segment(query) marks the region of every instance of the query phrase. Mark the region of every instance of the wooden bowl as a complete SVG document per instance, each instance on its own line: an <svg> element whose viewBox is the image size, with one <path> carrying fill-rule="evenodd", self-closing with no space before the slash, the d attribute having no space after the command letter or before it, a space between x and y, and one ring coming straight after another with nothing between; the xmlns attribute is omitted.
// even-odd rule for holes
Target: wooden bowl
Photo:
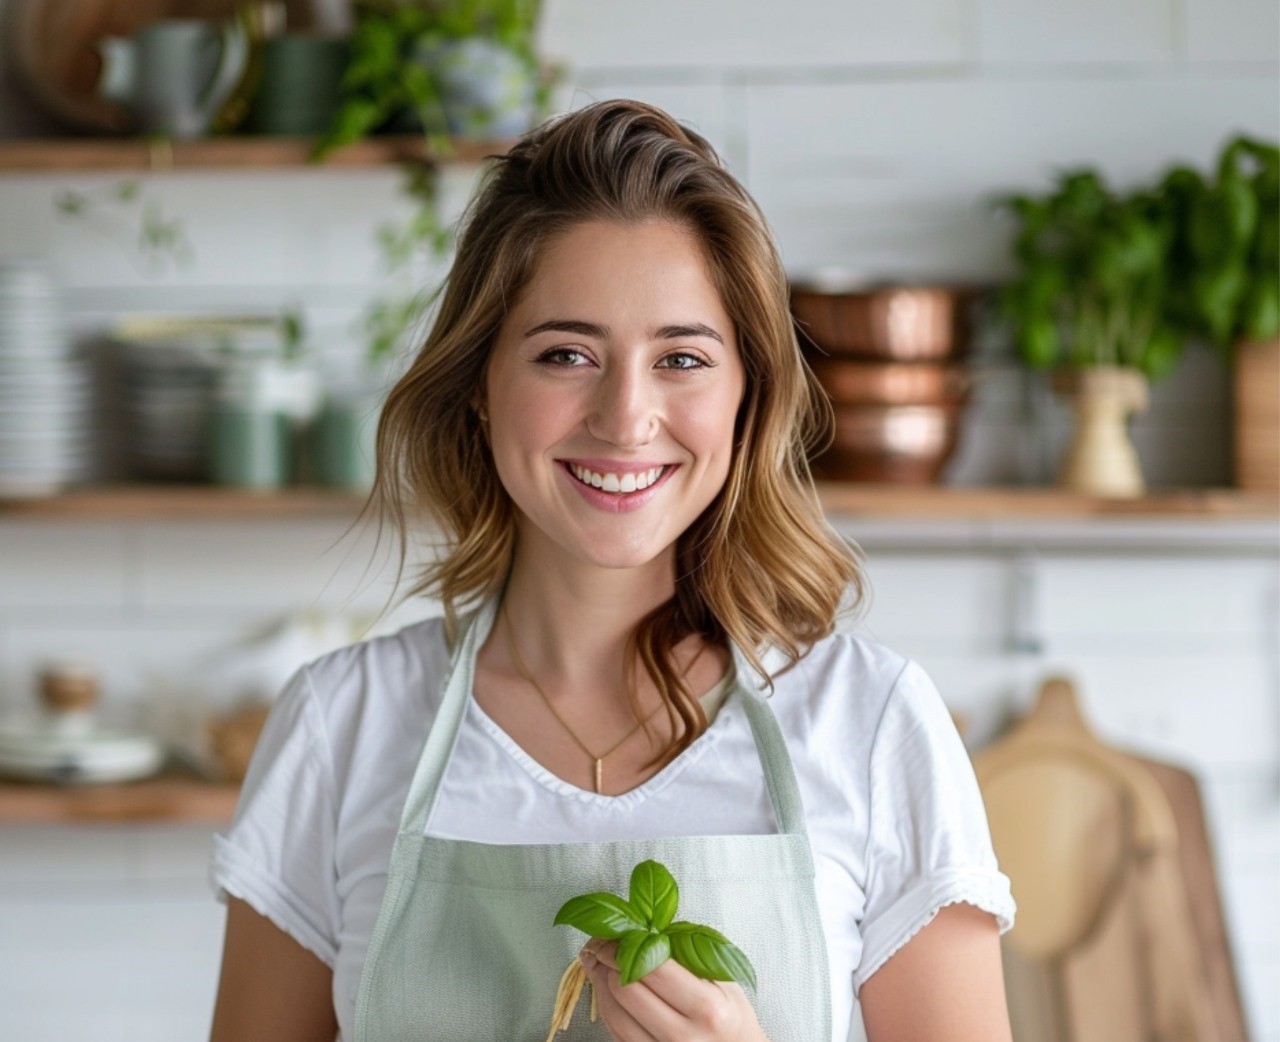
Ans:
<svg viewBox="0 0 1280 1042"><path fill-rule="evenodd" d="M232 712L211 718L204 723L210 749L223 779L230 782L243 782L255 748L271 708L270 704L253 701L244 704Z"/></svg>
<svg viewBox="0 0 1280 1042"><path fill-rule="evenodd" d="M970 314L976 291L959 287L897 287L855 292L823 292L801 286L791 289L792 313L803 330L821 349L832 354L903 361L940 360L964 355L968 351L971 329Z"/></svg>

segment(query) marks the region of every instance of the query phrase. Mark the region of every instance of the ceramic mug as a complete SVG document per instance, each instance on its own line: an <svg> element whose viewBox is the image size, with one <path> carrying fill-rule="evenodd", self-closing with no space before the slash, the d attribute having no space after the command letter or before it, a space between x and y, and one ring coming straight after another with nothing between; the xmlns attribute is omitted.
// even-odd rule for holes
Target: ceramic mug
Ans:
<svg viewBox="0 0 1280 1042"><path fill-rule="evenodd" d="M99 94L130 108L141 131L181 138L199 137L207 132L213 117L245 71L249 46L241 29L235 23L226 26L195 19L175 19L151 23L131 37L103 37L97 44L104 64L96 87Z"/></svg>
<svg viewBox="0 0 1280 1042"><path fill-rule="evenodd" d="M246 129L254 133L285 135L307 135L320 133L327 129L340 102L339 86L349 58L349 44L342 38L302 34L287 34L263 40L259 57L260 75L246 121Z"/></svg>

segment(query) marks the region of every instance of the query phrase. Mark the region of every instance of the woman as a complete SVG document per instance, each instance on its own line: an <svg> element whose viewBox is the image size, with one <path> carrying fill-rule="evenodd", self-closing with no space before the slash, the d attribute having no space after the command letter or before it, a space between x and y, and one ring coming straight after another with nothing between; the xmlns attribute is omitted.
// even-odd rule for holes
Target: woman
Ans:
<svg viewBox="0 0 1280 1042"><path fill-rule="evenodd" d="M862 598L858 555L825 524L808 471L807 454L830 436L830 410L799 355L783 271L762 214L703 138L646 104L611 100L543 124L492 165L468 212L433 332L390 396L379 427L376 503L401 533L423 512L447 540L412 592L439 596L445 615L323 657L300 670L279 697L257 748L231 830L217 839L210 875L229 913L213 1040L531 1040L546 1037L560 973L580 951L603 1023L591 1024L583 1007L562 1039L845 1041L859 1000L870 1042L997 1042L1008 1037L998 939L1015 912L1006 879L997 868L973 771L937 692L920 667L872 641L834 632L841 601ZM699 979L673 961L622 988L615 947L552 924L561 902L586 891L625 893L631 867L650 856L670 868L681 887L680 915L721 929L754 962L759 990Z"/></svg>

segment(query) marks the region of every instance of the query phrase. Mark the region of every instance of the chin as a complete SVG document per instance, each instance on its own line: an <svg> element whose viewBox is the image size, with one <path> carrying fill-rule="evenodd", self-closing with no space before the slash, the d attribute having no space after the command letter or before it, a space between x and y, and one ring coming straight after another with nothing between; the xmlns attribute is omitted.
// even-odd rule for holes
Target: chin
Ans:
<svg viewBox="0 0 1280 1042"><path fill-rule="evenodd" d="M674 544L661 545L649 538L631 543L621 543L616 539L562 544L565 550L582 561L601 568L614 569L634 569L649 566L674 551Z"/></svg>

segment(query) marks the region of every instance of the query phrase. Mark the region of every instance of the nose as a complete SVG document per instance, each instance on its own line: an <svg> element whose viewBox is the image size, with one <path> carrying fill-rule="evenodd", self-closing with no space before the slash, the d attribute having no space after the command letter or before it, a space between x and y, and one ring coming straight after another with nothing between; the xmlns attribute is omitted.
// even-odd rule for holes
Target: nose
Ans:
<svg viewBox="0 0 1280 1042"><path fill-rule="evenodd" d="M618 365L602 374L595 391L587 423L587 430L595 437L621 448L640 447L651 441L657 433L659 424L660 400L659 393L643 371L636 371L632 366Z"/></svg>

